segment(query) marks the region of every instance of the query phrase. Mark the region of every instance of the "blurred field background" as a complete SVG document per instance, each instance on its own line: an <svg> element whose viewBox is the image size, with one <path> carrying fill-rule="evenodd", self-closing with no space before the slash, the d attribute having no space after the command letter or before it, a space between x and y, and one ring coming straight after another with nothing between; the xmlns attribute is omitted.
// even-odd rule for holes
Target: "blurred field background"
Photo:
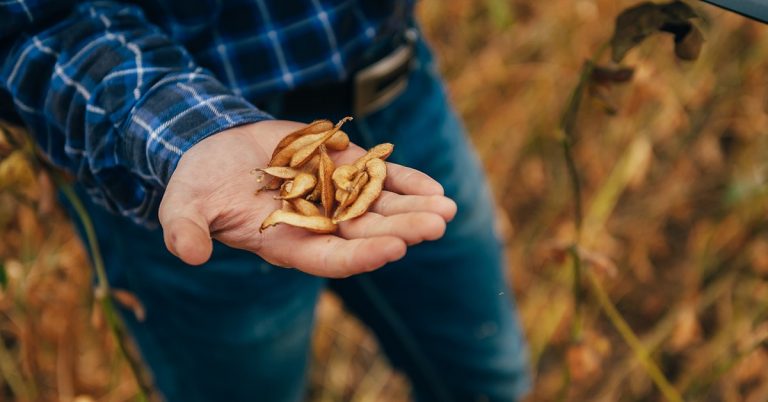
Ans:
<svg viewBox="0 0 768 402"><path fill-rule="evenodd" d="M586 99L578 121L578 141L573 151L582 180L585 218L580 244L596 263L596 277L664 374L687 401L768 401L768 236L768 27L695 1L704 18L699 24L706 40L700 59L690 63L674 59L671 36L656 36L631 53L624 63L637 68L631 82L606 91L615 113L607 113L606 102ZM422 0L417 8L421 23L441 62L451 98L464 119L487 170L498 202L499 227L506 240L510 275L529 342L535 384L529 401L651 401L664 399L602 310L587 286L580 309L574 301L572 269L559 248L574 238L572 198L558 133L558 122L584 61L611 37L615 15L637 1L581 0L528 1L524 0ZM51 182L29 171L23 186L6 186L0 194L0 259L7 275L0 280L7 285L0 296L0 401L131 401L136 387L125 362L118 355L114 341L93 310L90 274L83 250L62 212L55 207ZM316 402L345 401L407 401L408 383L380 356L375 340L328 295L318 307L319 322L314 342L309 400ZM582 328L573 332L577 309L582 318Z"/></svg>

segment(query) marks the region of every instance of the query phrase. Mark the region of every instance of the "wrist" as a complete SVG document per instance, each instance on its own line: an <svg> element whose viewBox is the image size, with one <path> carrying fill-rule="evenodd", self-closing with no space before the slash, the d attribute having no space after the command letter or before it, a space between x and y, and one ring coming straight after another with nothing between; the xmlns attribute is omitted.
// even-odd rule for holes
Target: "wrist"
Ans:
<svg viewBox="0 0 768 402"><path fill-rule="evenodd" d="M182 81L173 77L166 77L163 84L156 85L139 100L126 121L121 143L118 152L123 153L124 159L133 162L132 170L141 176L152 178L159 185L166 186L181 157L194 146L207 138L236 127L273 118L244 99L235 95L212 77L202 75L192 80Z"/></svg>
<svg viewBox="0 0 768 402"><path fill-rule="evenodd" d="M276 146L282 138L304 126L304 123L281 120L264 120L256 122L240 125L214 133L200 140L181 155L175 169L187 164L204 163L211 163L216 160L221 164L228 164L235 160L239 161L248 160L248 165L238 167L244 172L250 172L254 167L266 166Z"/></svg>

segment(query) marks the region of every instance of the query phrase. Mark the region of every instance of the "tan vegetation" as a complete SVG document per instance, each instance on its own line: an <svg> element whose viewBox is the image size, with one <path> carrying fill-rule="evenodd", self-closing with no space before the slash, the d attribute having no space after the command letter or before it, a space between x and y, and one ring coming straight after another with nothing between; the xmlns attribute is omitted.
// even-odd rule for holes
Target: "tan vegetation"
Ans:
<svg viewBox="0 0 768 402"><path fill-rule="evenodd" d="M578 141L571 147L582 184L583 220L578 249L571 247L575 232L572 194L557 125L584 63L611 37L615 16L637 1L577 0L528 1L524 0L422 0L418 9L425 33L435 47L451 96L487 169L498 203L498 226L504 236L514 290L529 343L535 386L530 401L652 401L664 399L616 326L604 303L613 304L669 382L686 401L768 401L768 353L763 345L767 339L768 251L766 216L768 202L768 74L768 27L696 2L704 18L699 24L705 41L697 61L679 61L670 38L656 35L628 54L625 61L635 72L624 85L599 88L588 94L576 121ZM0 198L0 259L7 274L0 300L0 400L43 401L129 401L137 389L94 305L85 253L59 208L49 179L36 174L30 161L15 153L13 167L0 168L4 180ZM371 336L341 309L337 300L326 294L319 307L309 399L313 401L404 401L409 385L388 367ZM584 280L582 300L575 298L571 259L575 255L593 275ZM10 161L12 148L0 140L0 156ZM591 280L598 280L605 294L594 291Z"/></svg>

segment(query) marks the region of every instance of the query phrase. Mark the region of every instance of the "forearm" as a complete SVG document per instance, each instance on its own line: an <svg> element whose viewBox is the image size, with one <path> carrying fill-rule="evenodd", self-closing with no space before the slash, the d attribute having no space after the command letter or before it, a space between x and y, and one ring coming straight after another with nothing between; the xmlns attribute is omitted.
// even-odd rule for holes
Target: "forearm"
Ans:
<svg viewBox="0 0 768 402"><path fill-rule="evenodd" d="M0 30L0 86L11 94L16 111L34 135L43 151L54 164L75 174L97 200L139 221L156 218L150 209L157 207L146 198L156 197L167 183L181 155L194 144L213 134L236 125L270 118L241 98L233 94L208 72L196 65L188 53L146 20L138 8L124 4L104 2L71 6L51 1L40 4L28 2L3 5L2 15L20 21Z"/></svg>

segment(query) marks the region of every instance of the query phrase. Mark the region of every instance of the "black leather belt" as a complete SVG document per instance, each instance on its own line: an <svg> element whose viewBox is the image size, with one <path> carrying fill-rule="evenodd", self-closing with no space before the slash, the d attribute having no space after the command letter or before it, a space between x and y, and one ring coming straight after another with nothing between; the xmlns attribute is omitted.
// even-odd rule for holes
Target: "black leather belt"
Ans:
<svg viewBox="0 0 768 402"><path fill-rule="evenodd" d="M350 112L356 117L367 115L383 108L404 91L407 86L409 73L413 65L417 35L416 30L408 30L403 35L404 39L400 44L377 60L358 70L346 82L300 88L296 90L282 94L278 99L278 110L292 114L304 111L320 116L338 113L340 110Z"/></svg>

